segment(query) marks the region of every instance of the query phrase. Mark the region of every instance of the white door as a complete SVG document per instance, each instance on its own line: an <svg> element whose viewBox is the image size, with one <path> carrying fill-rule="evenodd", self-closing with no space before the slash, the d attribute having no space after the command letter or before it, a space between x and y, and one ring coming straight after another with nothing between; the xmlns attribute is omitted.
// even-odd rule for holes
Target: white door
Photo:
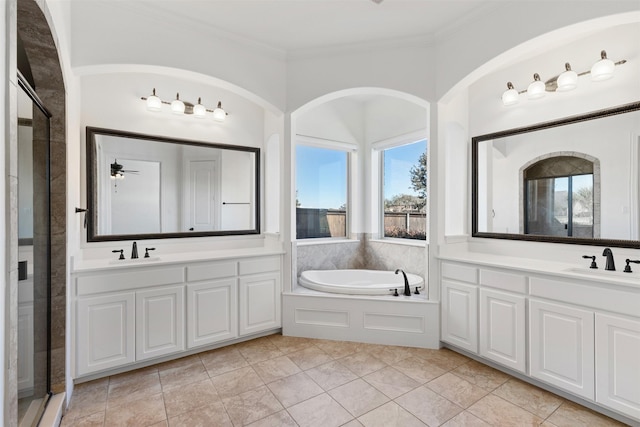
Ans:
<svg viewBox="0 0 640 427"><path fill-rule="evenodd" d="M234 338L238 336L237 307L237 291L236 278L203 283L187 285L187 347L191 348Z"/></svg>
<svg viewBox="0 0 640 427"><path fill-rule="evenodd" d="M571 306L534 300L530 300L530 375L536 378L588 399L594 399L594 313Z"/></svg>
<svg viewBox="0 0 640 427"><path fill-rule="evenodd" d="M595 321L596 329L596 401L640 421L640 321L597 313Z"/></svg>
<svg viewBox="0 0 640 427"><path fill-rule="evenodd" d="M525 326L525 297L487 289L480 289L480 319L479 323L480 355L503 365L524 373L526 369L525 352L526 345Z"/></svg>
<svg viewBox="0 0 640 427"><path fill-rule="evenodd" d="M103 296L88 298L78 298L77 303L77 328L76 347L78 376L131 363L135 360L134 342L135 338L135 329L134 325L135 317L135 295L132 291Z"/></svg>
<svg viewBox="0 0 640 427"><path fill-rule="evenodd" d="M184 350L184 286L171 286L136 292L136 360L143 360Z"/></svg>
<svg viewBox="0 0 640 427"><path fill-rule="evenodd" d="M280 272L276 272L242 277L239 279L240 323L240 335L248 334L281 327L281 287Z"/></svg>
<svg viewBox="0 0 640 427"><path fill-rule="evenodd" d="M478 349L477 311L478 299L478 286L468 285L442 280L442 303L441 307L442 313L442 335L441 339L446 342L477 354Z"/></svg>
<svg viewBox="0 0 640 427"><path fill-rule="evenodd" d="M189 178L189 196L187 202L188 214L187 216L188 220L187 229L191 231L211 231L219 229L219 202L216 198L217 190L217 169L215 160L204 160L200 161L192 160L188 162Z"/></svg>

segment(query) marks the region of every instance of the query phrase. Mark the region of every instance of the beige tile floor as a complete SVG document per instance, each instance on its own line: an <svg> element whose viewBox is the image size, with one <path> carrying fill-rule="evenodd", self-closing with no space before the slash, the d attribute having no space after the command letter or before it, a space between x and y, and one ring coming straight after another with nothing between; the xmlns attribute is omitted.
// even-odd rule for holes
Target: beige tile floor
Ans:
<svg viewBox="0 0 640 427"><path fill-rule="evenodd" d="M77 385L68 411L62 421L62 426L245 426L350 426L384 427L441 426L449 427L466 426L609 426L622 425L613 420L446 349L433 350L287 337L273 335L122 374Z"/></svg>

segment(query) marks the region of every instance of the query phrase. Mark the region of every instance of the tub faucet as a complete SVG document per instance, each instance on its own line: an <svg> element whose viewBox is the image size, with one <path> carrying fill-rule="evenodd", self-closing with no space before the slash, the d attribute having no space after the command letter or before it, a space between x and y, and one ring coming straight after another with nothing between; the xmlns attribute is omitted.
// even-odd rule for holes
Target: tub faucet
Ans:
<svg viewBox="0 0 640 427"><path fill-rule="evenodd" d="M135 242L133 242L132 248L131 259L138 259L137 243Z"/></svg>
<svg viewBox="0 0 640 427"><path fill-rule="evenodd" d="M407 296L411 296L411 291L409 286L409 282L406 273L401 269L396 269L394 274L398 274L400 272L402 273L404 280L404 295Z"/></svg>
<svg viewBox="0 0 640 427"><path fill-rule="evenodd" d="M605 248L602 255L606 257L606 263L605 270L608 271L614 271L616 270L614 261L613 254L610 248Z"/></svg>

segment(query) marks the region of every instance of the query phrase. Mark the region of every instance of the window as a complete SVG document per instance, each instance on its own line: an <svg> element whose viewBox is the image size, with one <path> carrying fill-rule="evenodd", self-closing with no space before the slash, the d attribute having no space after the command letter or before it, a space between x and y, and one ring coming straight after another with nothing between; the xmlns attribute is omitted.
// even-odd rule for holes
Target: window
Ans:
<svg viewBox="0 0 640 427"><path fill-rule="evenodd" d="M582 158L562 156L558 156L545 159L535 163L524 171L525 209L525 234L581 237L594 238L594 184L593 163Z"/></svg>
<svg viewBox="0 0 640 427"><path fill-rule="evenodd" d="M383 226L383 237L422 240L426 240L426 201L427 166L426 139L409 144L386 149L381 152L382 174Z"/></svg>
<svg viewBox="0 0 640 427"><path fill-rule="evenodd" d="M347 220L348 152L339 150L300 145L296 146L296 239L347 237Z"/></svg>

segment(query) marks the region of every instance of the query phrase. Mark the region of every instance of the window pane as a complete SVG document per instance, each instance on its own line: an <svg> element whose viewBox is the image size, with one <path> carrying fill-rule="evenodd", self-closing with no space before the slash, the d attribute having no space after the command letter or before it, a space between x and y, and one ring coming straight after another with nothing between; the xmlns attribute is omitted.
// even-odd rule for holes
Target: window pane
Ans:
<svg viewBox="0 0 640 427"><path fill-rule="evenodd" d="M577 237L593 238L594 213L593 204L593 174L580 175L572 176L572 220L573 224L572 229L572 236Z"/></svg>
<svg viewBox="0 0 640 427"><path fill-rule="evenodd" d="M347 153L342 151L298 145L296 149L296 229L297 239L331 237L346 237L347 171Z"/></svg>
<svg viewBox="0 0 640 427"><path fill-rule="evenodd" d="M382 152L383 170L384 231L384 236L388 237L426 240L426 191L427 169L426 140L398 147L387 149Z"/></svg>

